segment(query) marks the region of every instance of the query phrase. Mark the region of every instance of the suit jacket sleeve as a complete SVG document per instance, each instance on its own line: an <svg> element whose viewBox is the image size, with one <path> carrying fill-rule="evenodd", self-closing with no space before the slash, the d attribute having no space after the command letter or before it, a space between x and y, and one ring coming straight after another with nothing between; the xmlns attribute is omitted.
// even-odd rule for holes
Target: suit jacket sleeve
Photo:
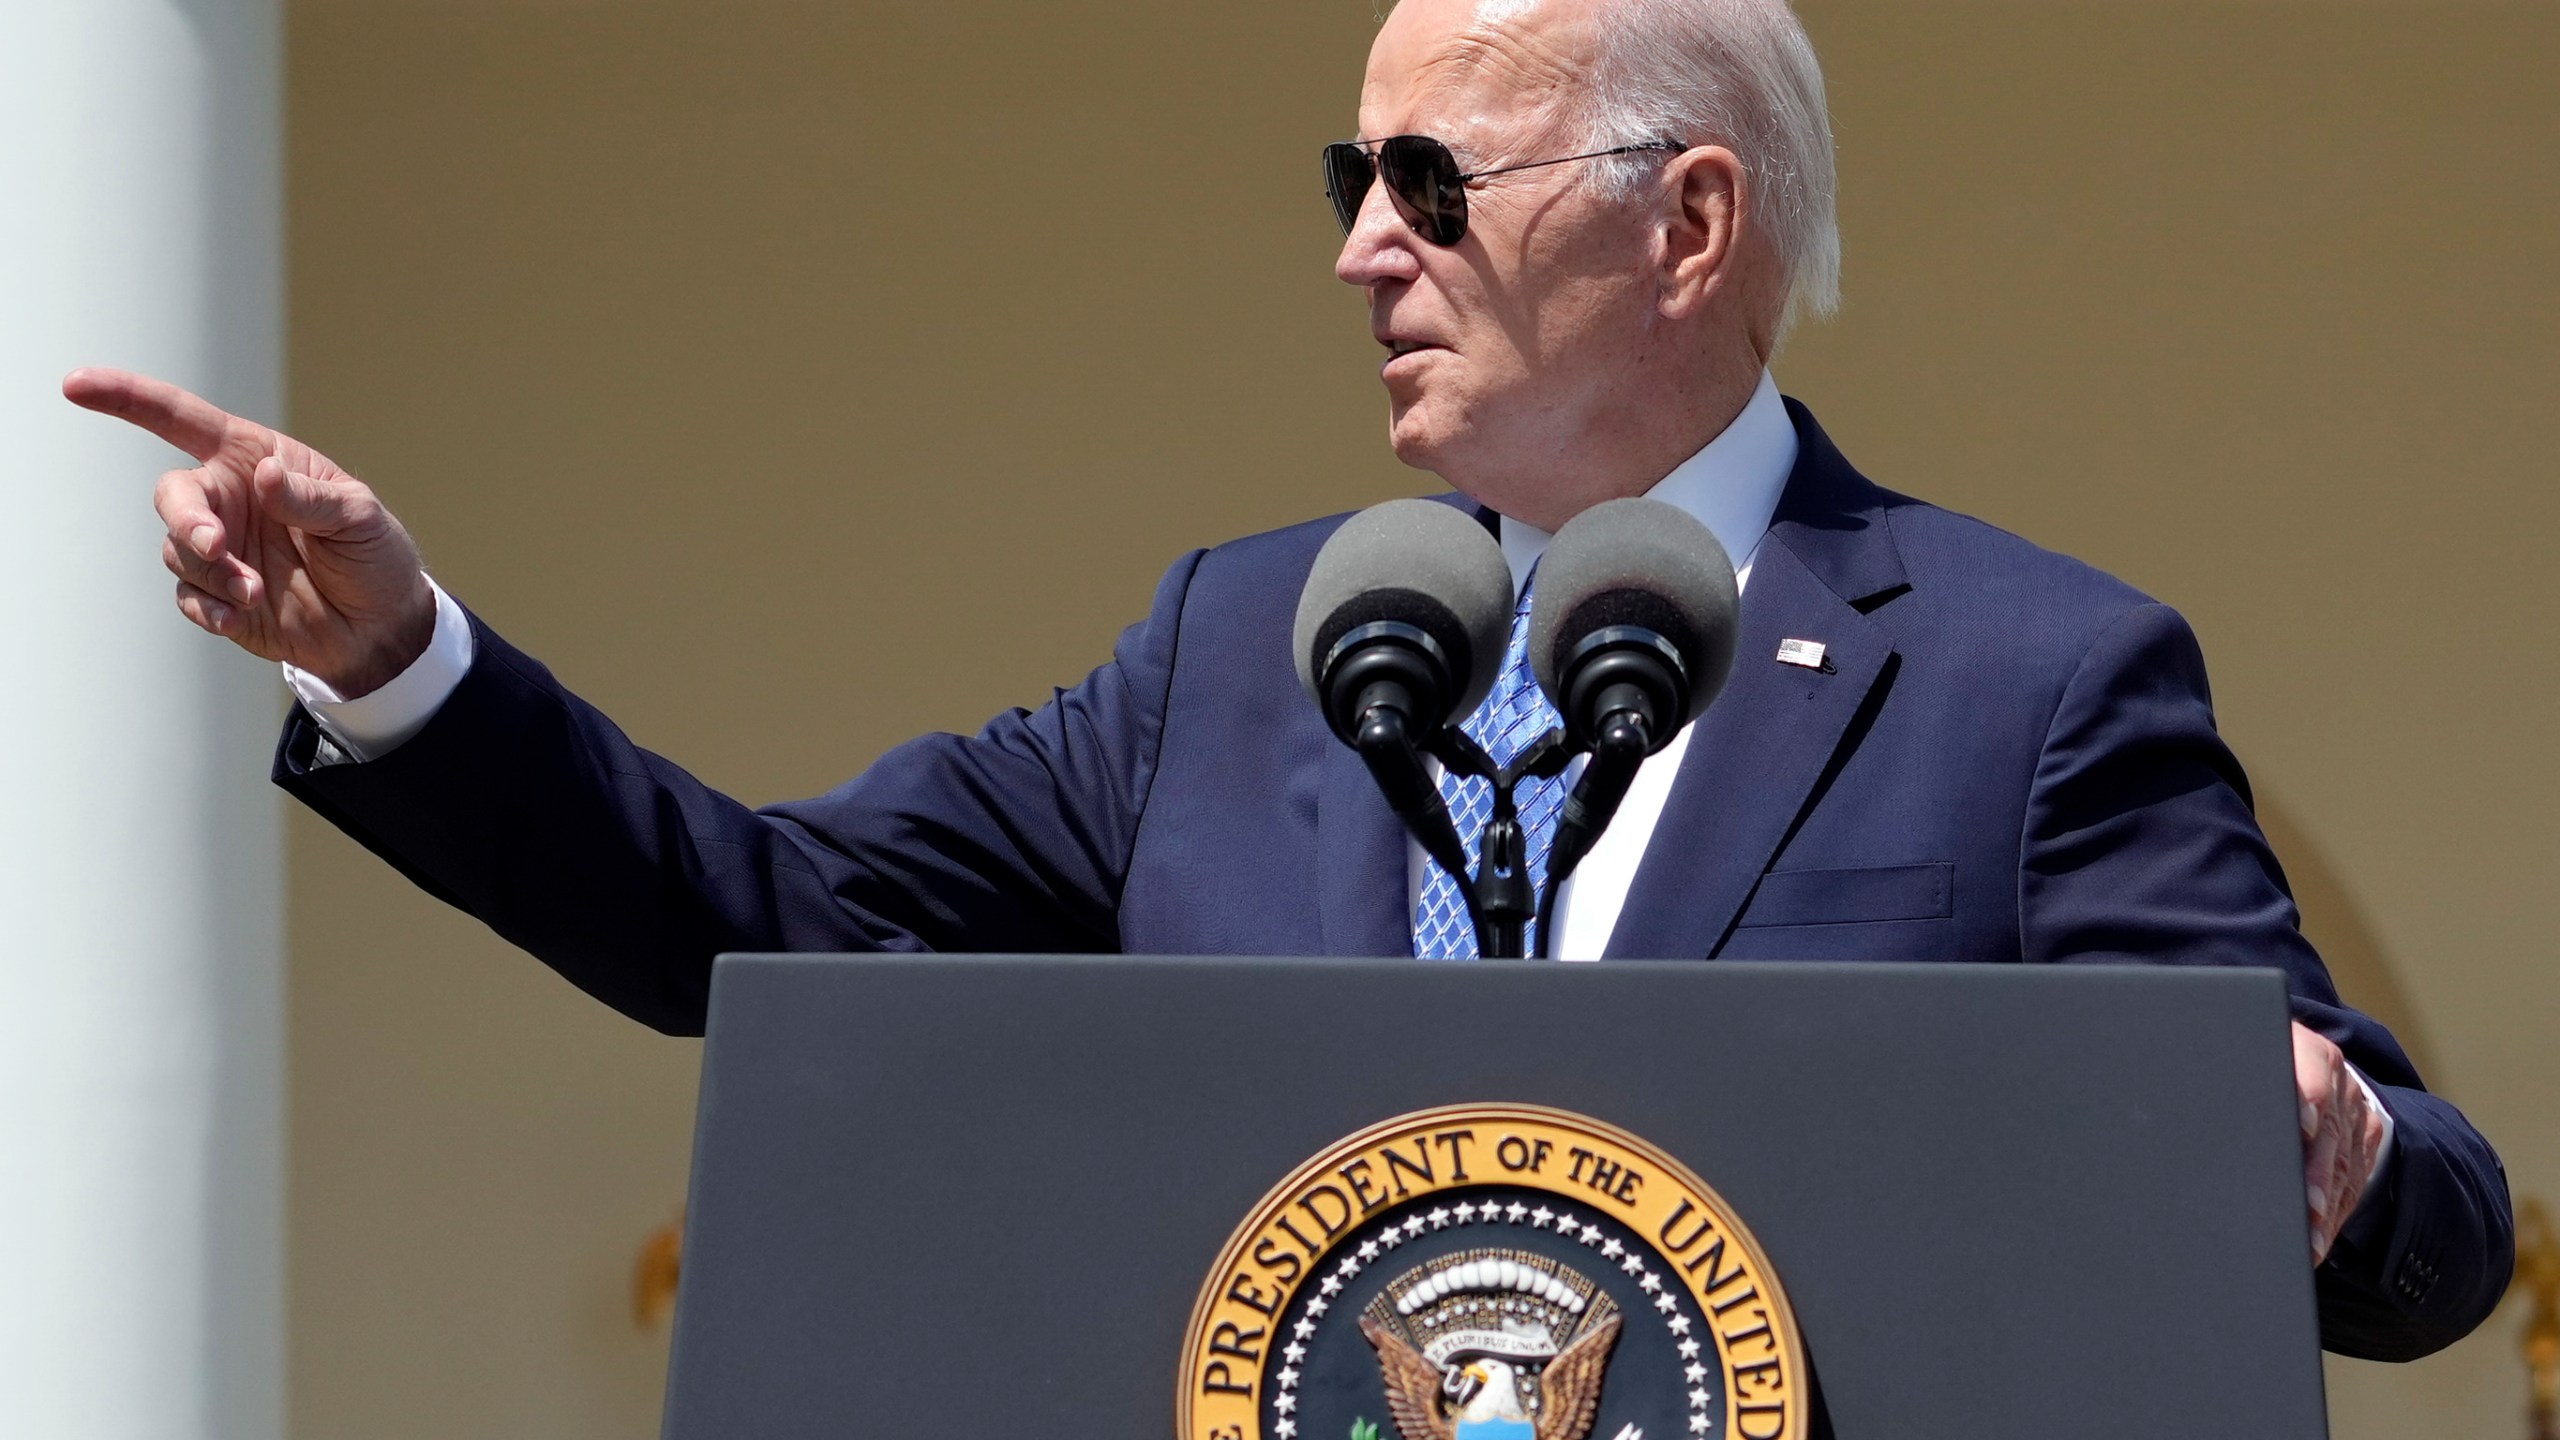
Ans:
<svg viewBox="0 0 2560 1440"><path fill-rule="evenodd" d="M713 958L723 952L842 950L1072 952L1117 949L1116 907L1156 763L1184 596L1198 555L1168 573L1147 619L1123 634L1112 660L1035 712L1009 711L973 737L937 734L897 747L844 787L810 800L751 810L641 747L474 616L476 655L469 673L428 726L400 749L369 763L314 766L318 727L299 707L288 719L274 766L276 782L430 892L469 913L617 1010L670 1034L702 1033Z"/></svg>
<svg viewBox="0 0 2560 1440"><path fill-rule="evenodd" d="M2397 1125L2393 1160L2317 1278L2323 1344L2340 1353L2372 1359L2412 1359L2441 1348L2475 1328L2503 1296L2513 1265L2512 1217L2503 1167L2486 1141L2452 1106L2429 1094L2404 1051L2383 1026L2342 1003L2320 959L2304 939L2285 878L2255 821L2245 777L2215 729L2201 652L2183 619L2154 603L2127 611L2097 637L2060 696L2034 778L2022 840L2019 905L2022 951L2027 960L2223 964L2278 967L2287 975L2295 1019L2331 1039L2373 1084Z"/></svg>

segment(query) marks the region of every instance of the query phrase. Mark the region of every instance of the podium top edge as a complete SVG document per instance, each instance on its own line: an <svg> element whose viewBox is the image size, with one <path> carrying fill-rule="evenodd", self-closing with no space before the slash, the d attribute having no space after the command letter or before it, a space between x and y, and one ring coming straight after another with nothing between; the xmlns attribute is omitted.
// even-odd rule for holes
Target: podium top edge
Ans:
<svg viewBox="0 0 2560 1440"><path fill-rule="evenodd" d="M1674 970L1733 977L1815 976L1890 984L2004 980L2032 984L2122 984L2138 976L2178 985L2286 988L2284 972L2274 967L2089 962L2051 963L1732 960L1482 961L1418 960L1411 957L1082 955L990 953L732 952L717 956L714 971L837 968L915 971L983 967L1068 973L1080 970L1162 971L1389 972L1407 976L1443 972L1452 977L1585 975L1652 978Z"/></svg>

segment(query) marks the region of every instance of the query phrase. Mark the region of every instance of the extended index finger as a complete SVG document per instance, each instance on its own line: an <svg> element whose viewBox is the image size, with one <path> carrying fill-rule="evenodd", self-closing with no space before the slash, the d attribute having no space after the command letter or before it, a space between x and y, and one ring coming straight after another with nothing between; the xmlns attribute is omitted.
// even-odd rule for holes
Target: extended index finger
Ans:
<svg viewBox="0 0 2560 1440"><path fill-rule="evenodd" d="M63 395L77 405L130 422L160 437L201 462L213 458L236 417L188 391L167 382L121 370L91 367L73 371L63 382Z"/></svg>

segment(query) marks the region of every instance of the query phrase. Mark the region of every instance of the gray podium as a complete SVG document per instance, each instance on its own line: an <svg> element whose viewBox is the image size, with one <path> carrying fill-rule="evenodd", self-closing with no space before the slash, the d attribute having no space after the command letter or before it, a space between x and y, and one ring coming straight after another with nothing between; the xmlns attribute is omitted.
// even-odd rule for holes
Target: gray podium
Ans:
<svg viewBox="0 0 2560 1440"><path fill-rule="evenodd" d="M923 1436L1155 1440L1175 1432L1177 1395L1201 1382L1195 1309L1223 1249L1281 1181L1365 1126L1436 1107L1498 1102L1589 1116L1644 1139L1720 1195L1774 1268L1801 1334L1808 1404L1792 1434L1859 1440L2155 1440L2167 1436L2322 1437L2326 1430L2282 984L2274 972L2132 968L1067 958L735 956L715 976L665 1431L674 1440ZM1313 1266L1284 1306L1219 1377L1263 1387L1258 1435L1300 1440L1548 1440L1571 1429L1547 1414L1600 1384L1592 1440L1754 1436L1748 1394L1687 1389L1653 1359L1657 1322L1722 1297L1668 1299L1637 1280L1678 1260L1606 1251L1601 1221L1520 1218L1573 1205L1500 1190L1500 1169L1476 1158L1481 1239L1584 1245L1563 1257L1468 1267L1465 1237L1387 1208L1358 1253L1349 1234L1322 1261L1338 1279L1383 1245L1341 1296L1430 1349L1444 1392L1398 1413L1386 1345L1344 1325L1298 1334L1318 1352L1278 1378L1277 1348L1316 1296ZM1619 1317L1607 1380L1576 1379L1550 1328L1591 1330L1602 1311ZM1434 1341L1432 1298L1502 1312L1484 1339ZM1470 1276L1489 1299L1439 1295Z"/></svg>

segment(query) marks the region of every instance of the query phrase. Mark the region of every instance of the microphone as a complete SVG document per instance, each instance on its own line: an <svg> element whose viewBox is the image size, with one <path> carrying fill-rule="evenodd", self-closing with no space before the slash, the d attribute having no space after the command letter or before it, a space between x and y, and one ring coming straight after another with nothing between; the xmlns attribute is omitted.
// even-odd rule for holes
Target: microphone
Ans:
<svg viewBox="0 0 2560 1440"><path fill-rule="evenodd" d="M1336 736L1359 752L1393 810L1436 862L1463 881L1467 868L1463 847L1418 747L1473 711L1492 689L1506 648L1514 600L1510 570L1497 543L1474 519L1450 505L1405 498L1365 509L1343 524L1319 551L1302 593L1292 636L1298 675Z"/></svg>
<svg viewBox="0 0 2560 1440"><path fill-rule="evenodd" d="M1567 523L1551 542L1539 567L1527 646L1534 674L1577 743L1596 750L1614 726L1631 726L1642 735L1645 755L1655 753L1708 706L1730 673L1737 640L1738 596L1733 565L1708 527L1672 505L1647 499L1619 499L1596 505Z"/></svg>
<svg viewBox="0 0 2560 1440"><path fill-rule="evenodd" d="M1478 523L1452 506L1406 498L1365 509L1343 524L1320 550L1303 590L1293 633L1299 677L1339 737L1351 744L1374 710L1391 709L1420 739L1471 712L1491 690L1506 645L1513 602L1511 574L1497 543Z"/></svg>
<svg viewBox="0 0 2560 1440"><path fill-rule="evenodd" d="M1705 711L1730 675L1738 636L1738 592L1733 565L1710 529L1685 512L1657 500L1630 498L1604 502L1573 518L1556 534L1540 563L1531 607L1528 652L1536 680L1558 712L1573 744L1591 757L1559 816L1540 913L1541 950L1550 946L1553 893L1598 840L1623 800L1638 767Z"/></svg>

